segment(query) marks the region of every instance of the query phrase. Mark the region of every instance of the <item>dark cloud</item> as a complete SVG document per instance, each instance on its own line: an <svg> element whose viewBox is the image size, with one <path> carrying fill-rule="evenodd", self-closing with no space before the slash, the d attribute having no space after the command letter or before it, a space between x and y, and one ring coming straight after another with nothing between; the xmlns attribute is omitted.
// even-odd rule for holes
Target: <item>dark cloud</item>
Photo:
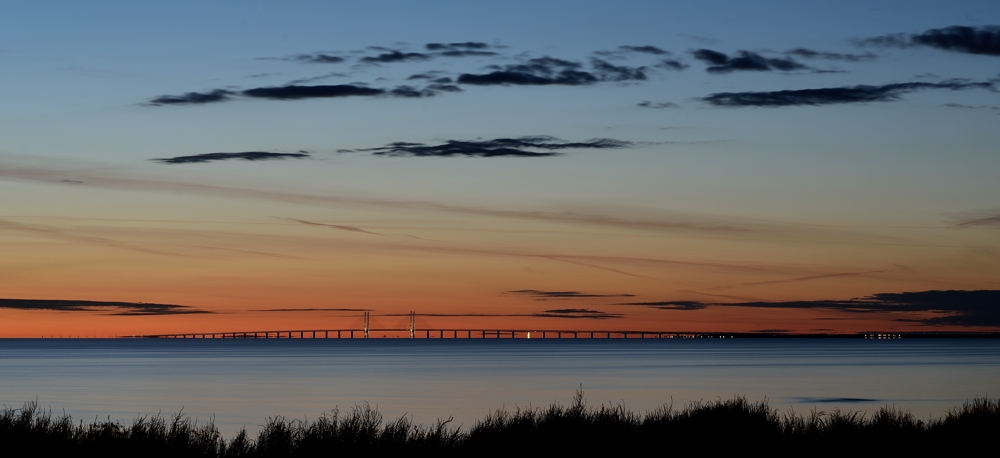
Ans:
<svg viewBox="0 0 1000 458"><path fill-rule="evenodd" d="M287 85L298 85L335 77L345 77L349 75L339 72L332 72L325 74L321 75L312 77L306 77L294 80L287 83Z"/></svg>
<svg viewBox="0 0 1000 458"><path fill-rule="evenodd" d="M700 99L712 105L723 107L743 107L747 106L764 107L797 106L802 105L821 105L897 101L903 94L926 89L942 89L959 90L980 88L994 90L994 82L970 82L963 80L950 80L940 83L913 82L890 84L878 86L862 85L845 87L759 92L731 92L715 93Z"/></svg>
<svg viewBox="0 0 1000 458"><path fill-rule="evenodd" d="M497 55L498 53L485 50L491 48L488 44L480 42L461 42L457 43L429 43L424 46L428 51L434 51L433 55L439 56L454 57L487 56Z"/></svg>
<svg viewBox="0 0 1000 458"><path fill-rule="evenodd" d="M476 140L470 141L450 140L438 145L428 145L420 143L396 142L383 147L343 151L371 152L376 156L434 157L542 157L558 155L557 150L570 149L617 149L633 147L634 143L611 139L594 139L582 142L568 142L549 136L530 136L515 138L501 138L489 140ZM530 151L539 149L545 151Z"/></svg>
<svg viewBox="0 0 1000 458"><path fill-rule="evenodd" d="M860 40L857 40L857 44L888 47L903 47L926 46L956 52L1000 56L1000 26L971 27L967 26L953 26L939 29L931 29L921 33L913 34L894 34Z"/></svg>
<svg viewBox="0 0 1000 458"><path fill-rule="evenodd" d="M326 64L337 63L341 63L346 60L342 57L328 54L318 53L311 54L299 54L285 58L285 60L290 60L309 63L321 63Z"/></svg>
<svg viewBox="0 0 1000 458"><path fill-rule="evenodd" d="M596 51L594 54L613 59L619 59L624 58L629 54L636 53L658 55L670 55L671 53L658 47L649 45L641 46L629 46L620 46L614 50Z"/></svg>
<svg viewBox="0 0 1000 458"><path fill-rule="evenodd" d="M843 300L717 303L690 301L636 302L613 304L617 305L642 306L665 310L699 310L711 306L743 307L789 309L818 309L861 314L884 313L907 314L911 316L918 313L931 314L933 316L916 318L900 317L894 321L916 323L933 326L945 325L962 326L1000 326L1000 290L975 290L971 291L953 290L932 290L919 292L880 293L865 297ZM762 332L777 332L777 330L759 331Z"/></svg>
<svg viewBox="0 0 1000 458"><path fill-rule="evenodd" d="M497 52L485 51L463 50L452 50L436 53L435 55L450 57L460 57L483 56L490 56L497 55Z"/></svg>
<svg viewBox="0 0 1000 458"><path fill-rule="evenodd" d="M646 80L643 67L634 68L625 66L616 66L600 59L592 58L591 63L595 73L601 81L635 81Z"/></svg>
<svg viewBox="0 0 1000 458"><path fill-rule="evenodd" d="M414 74L408 77L407 80L416 80L421 79L434 81L439 82L449 83L453 82L451 78L440 76L446 73L438 71L429 71L427 72ZM444 80L446 81L439 81Z"/></svg>
<svg viewBox="0 0 1000 458"><path fill-rule="evenodd" d="M219 102L230 100L230 96L236 94L230 90L217 89L209 92L189 92L179 96L167 95L160 96L153 99L146 103L146 105L158 106L167 105L177 105L200 104Z"/></svg>
<svg viewBox="0 0 1000 458"><path fill-rule="evenodd" d="M393 89L373 88L357 84L327 85L306 85L288 84L290 85L254 88L237 92L233 91L216 90L211 93L189 93L182 96L162 96L150 101L145 105L188 104L201 104L219 102L231 100L231 96L239 95L244 97L274 100L294 100L318 98L332 98L365 96L369 97L380 96L410 98L430 97L437 95L440 91L453 92L461 91L458 87L446 85L432 85L422 89L404 85Z"/></svg>
<svg viewBox="0 0 1000 458"><path fill-rule="evenodd" d="M664 59L654 66L658 67L663 68L670 70L678 71L686 69L690 66L689 65L673 59Z"/></svg>
<svg viewBox="0 0 1000 458"><path fill-rule="evenodd" d="M269 57L258 58L258 60L272 60L289 61L309 63L332 64L346 62L345 58L336 55L325 53L320 53L301 53L279 58Z"/></svg>
<svg viewBox="0 0 1000 458"><path fill-rule="evenodd" d="M584 71L582 64L575 62L549 57L533 58L521 64L507 65L503 67L492 66L496 71L483 74L461 74L456 81L461 84L482 85L587 85L604 81L646 80L642 67L636 68L612 65L599 59L592 59L593 72Z"/></svg>
<svg viewBox="0 0 1000 458"><path fill-rule="evenodd" d="M547 310L542 313L534 314L531 316L538 317L570 318L587 319L608 319L623 318L624 314L614 314L601 311L586 309L557 309L553 310Z"/></svg>
<svg viewBox="0 0 1000 458"><path fill-rule="evenodd" d="M427 43L425 46L426 49L432 51L464 50L481 50L491 48L488 44L481 42L460 42L456 43Z"/></svg>
<svg viewBox="0 0 1000 458"><path fill-rule="evenodd" d="M546 299L564 299L587 298L625 297L634 297L634 294L606 294L584 293L576 291L545 291L528 289L530 290L517 290L507 291L508 294L522 295Z"/></svg>
<svg viewBox="0 0 1000 458"><path fill-rule="evenodd" d="M388 94L397 97L411 98L430 97L435 96L437 92L428 88L422 89L418 89L411 86L403 85L389 91Z"/></svg>
<svg viewBox="0 0 1000 458"><path fill-rule="evenodd" d="M656 102L644 101L637 104L637 106L647 108L652 108L656 109L665 108L679 108L679 105L671 102Z"/></svg>
<svg viewBox="0 0 1000 458"><path fill-rule="evenodd" d="M119 302L73 300L44 300L22 299L0 299L0 308L23 310L41 310L75 312L106 312L111 315L144 316L188 314L203 314L212 312L196 309L186 306L167 304Z"/></svg>
<svg viewBox="0 0 1000 458"><path fill-rule="evenodd" d="M755 53L742 50L737 52L736 56L732 57L720 52L708 49L699 49L690 52L695 58L712 65L706 69L711 73L727 73L735 71L771 71L776 70L783 71L804 70L810 68L791 59L779 58L767 58Z"/></svg>
<svg viewBox="0 0 1000 458"><path fill-rule="evenodd" d="M162 158L150 159L153 161L169 164L200 163L229 160L242 160L251 161L276 160L293 158L298 159L310 157L310 153L303 151L295 153L252 152L216 153L209 153L187 156L181 156L169 158Z"/></svg>
<svg viewBox="0 0 1000 458"><path fill-rule="evenodd" d="M644 53L658 55L663 55L670 54L669 52L655 46L646 45L642 46L629 46L620 46L619 49L632 52L640 53Z"/></svg>
<svg viewBox="0 0 1000 458"><path fill-rule="evenodd" d="M310 86L292 85L256 88L242 91L241 95L254 98L262 98L276 100L292 100L314 98L326 98L360 96L376 96L385 94L386 90L350 84L344 85L316 85Z"/></svg>
<svg viewBox="0 0 1000 458"><path fill-rule="evenodd" d="M939 291L932 290L920 292L881 293L866 297L840 301L753 302L720 305L745 307L830 309L840 311L858 313L913 312L929 312L938 314L934 317L915 319L900 318L896 321L913 322L930 325L983 326L1000 326L1000 290L955 291L957 290Z"/></svg>
<svg viewBox="0 0 1000 458"><path fill-rule="evenodd" d="M574 313L562 311L547 311L542 313L520 314L486 313L452 314L440 313L429 313L417 314L418 317L470 317L474 318L489 317L517 317L540 318L590 319L598 319L621 318L625 316L621 314L614 314L597 311L587 311L580 313ZM378 316L390 316L408 317L410 314L387 314Z"/></svg>
<svg viewBox="0 0 1000 458"><path fill-rule="evenodd" d="M700 310L705 308L710 304L694 301L654 301L652 302L638 302L620 303L614 305L638 306L649 307L664 310Z"/></svg>
<svg viewBox="0 0 1000 458"><path fill-rule="evenodd" d="M424 61L432 58L431 54L409 52L405 53L397 50L391 50L391 51L374 56L369 56L359 59L360 62L369 63L389 63L411 61Z"/></svg>
<svg viewBox="0 0 1000 458"><path fill-rule="evenodd" d="M863 54L837 53L833 52L817 51L805 48L796 48L785 52L785 54L803 58L814 59L820 59L844 61L848 61L855 62L875 59L877 56L870 52Z"/></svg>
<svg viewBox="0 0 1000 458"><path fill-rule="evenodd" d="M463 92L463 90L458 86L450 84L432 84L427 86L425 90L433 91L448 92Z"/></svg>

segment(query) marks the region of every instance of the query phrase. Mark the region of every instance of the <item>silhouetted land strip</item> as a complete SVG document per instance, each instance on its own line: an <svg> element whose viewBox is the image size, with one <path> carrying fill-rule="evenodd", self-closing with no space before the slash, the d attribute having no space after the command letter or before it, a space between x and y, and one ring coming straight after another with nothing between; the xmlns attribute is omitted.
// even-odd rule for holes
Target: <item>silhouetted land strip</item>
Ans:
<svg viewBox="0 0 1000 458"><path fill-rule="evenodd" d="M1000 399L977 398L951 410L942 418L924 421L893 407L883 407L870 415L860 412L811 412L806 415L777 412L765 402L753 403L741 397L730 400L693 404L678 410L668 405L642 415L621 406L587 408L580 390L569 407L555 404L545 408L494 412L468 429L449 428L447 420L430 427L415 425L405 416L387 423L370 405L357 406L345 415L335 410L313 422L270 418L253 440L244 430L226 441L212 423L199 425L179 414L168 419L161 416L137 418L130 427L109 420L75 424L68 416L56 418L33 402L20 409L6 408L0 412L0 441L6 450L21 450L35 456L253 457L384 456L406 454L413 456L579 456L764 454L771 456L952 456L992 449L1000 426Z"/></svg>

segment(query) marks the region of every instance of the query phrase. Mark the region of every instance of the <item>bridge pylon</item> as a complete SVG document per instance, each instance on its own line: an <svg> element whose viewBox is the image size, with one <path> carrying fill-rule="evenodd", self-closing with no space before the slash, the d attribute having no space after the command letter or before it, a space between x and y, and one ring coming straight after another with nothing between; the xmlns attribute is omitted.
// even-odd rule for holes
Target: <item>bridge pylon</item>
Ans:
<svg viewBox="0 0 1000 458"><path fill-rule="evenodd" d="M364 312L364 321L363 328L364 338L369 338L370 320L370 312L365 311L367 312Z"/></svg>
<svg viewBox="0 0 1000 458"><path fill-rule="evenodd" d="M409 329L409 336L411 339L415 338L415 312L411 310L410 314Z"/></svg>

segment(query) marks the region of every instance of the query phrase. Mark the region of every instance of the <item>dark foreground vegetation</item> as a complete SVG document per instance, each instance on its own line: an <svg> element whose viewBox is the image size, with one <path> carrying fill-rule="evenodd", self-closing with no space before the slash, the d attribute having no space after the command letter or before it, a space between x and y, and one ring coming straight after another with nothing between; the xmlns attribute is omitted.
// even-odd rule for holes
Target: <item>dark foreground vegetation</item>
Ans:
<svg viewBox="0 0 1000 458"><path fill-rule="evenodd" d="M178 414L168 419L158 416L137 418L130 427L109 420L74 424L69 417L57 417L29 402L20 409L6 408L0 412L0 443L6 451L22 451L18 456L185 457L247 457L428 455L439 456L558 456L697 455L844 456L942 456L979 453L994 454L1000 431L1000 399L975 399L951 410L945 417L924 422L906 412L886 406L869 415L858 412L811 412L805 415L777 412L763 402L754 403L740 397L731 400L692 404L682 410L665 407L640 415L622 406L588 408L579 390L570 406L553 405L533 410L497 411L466 430L448 427L448 421L429 427L416 426L405 417L387 423L370 405L358 406L346 414L335 411L311 423L272 417L253 439L244 431L226 441L212 424L197 425Z"/></svg>

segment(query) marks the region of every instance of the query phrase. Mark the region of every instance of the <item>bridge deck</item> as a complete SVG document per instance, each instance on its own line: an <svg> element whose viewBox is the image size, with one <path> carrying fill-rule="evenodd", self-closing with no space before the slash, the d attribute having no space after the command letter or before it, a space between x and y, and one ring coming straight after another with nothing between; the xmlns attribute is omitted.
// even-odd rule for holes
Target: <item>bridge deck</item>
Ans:
<svg viewBox="0 0 1000 458"><path fill-rule="evenodd" d="M723 338L732 336L715 333L638 330L581 330L537 329L496 329L482 328L478 329L456 328L413 329L405 328L371 328L367 330L354 328L355 329L316 329L240 331L158 334L123 336L127 338L240 338L260 339L277 338L281 339L294 338L325 339L350 338L369 338L374 333L402 333L403 335L393 335L392 338L492 338L681 338L712 337Z"/></svg>

